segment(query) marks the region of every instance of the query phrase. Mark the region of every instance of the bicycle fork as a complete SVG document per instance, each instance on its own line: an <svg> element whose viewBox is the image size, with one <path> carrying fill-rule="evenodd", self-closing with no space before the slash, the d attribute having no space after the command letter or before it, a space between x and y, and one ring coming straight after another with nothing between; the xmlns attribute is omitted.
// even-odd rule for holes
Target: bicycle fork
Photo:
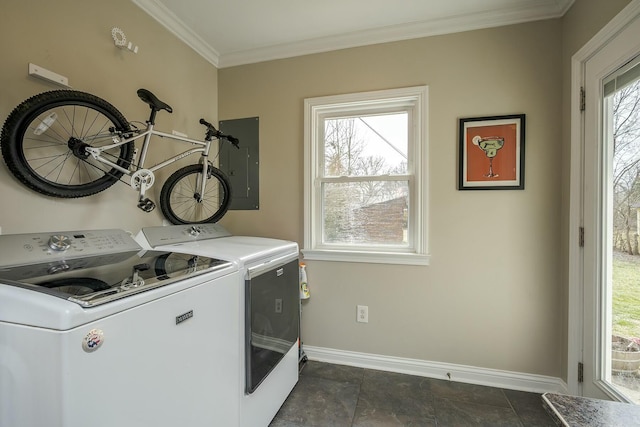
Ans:
<svg viewBox="0 0 640 427"><path fill-rule="evenodd" d="M206 184L206 182L209 177L209 163L206 156L203 155L201 159L202 165L202 172L199 178L200 182L196 182L196 187L197 191L194 195L194 199L199 203L202 203L204 199Z"/></svg>

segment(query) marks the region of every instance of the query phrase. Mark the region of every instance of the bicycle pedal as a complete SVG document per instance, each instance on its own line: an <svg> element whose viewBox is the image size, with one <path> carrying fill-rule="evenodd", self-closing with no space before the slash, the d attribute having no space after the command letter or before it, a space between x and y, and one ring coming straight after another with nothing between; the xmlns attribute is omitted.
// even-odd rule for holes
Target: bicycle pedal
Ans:
<svg viewBox="0 0 640 427"><path fill-rule="evenodd" d="M148 213L154 210L156 206L154 202L147 198L140 200L137 206L142 210Z"/></svg>

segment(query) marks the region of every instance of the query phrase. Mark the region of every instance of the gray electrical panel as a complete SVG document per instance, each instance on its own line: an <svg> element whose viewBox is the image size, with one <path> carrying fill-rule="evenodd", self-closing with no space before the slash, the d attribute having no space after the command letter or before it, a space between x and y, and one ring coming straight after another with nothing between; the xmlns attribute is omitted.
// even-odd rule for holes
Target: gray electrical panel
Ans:
<svg viewBox="0 0 640 427"><path fill-rule="evenodd" d="M231 144L223 142L220 149L219 168L226 174L230 181L232 192L232 200L229 210L259 210L259 117L225 120L219 122L220 131L225 134L231 135L239 139L239 150Z"/></svg>

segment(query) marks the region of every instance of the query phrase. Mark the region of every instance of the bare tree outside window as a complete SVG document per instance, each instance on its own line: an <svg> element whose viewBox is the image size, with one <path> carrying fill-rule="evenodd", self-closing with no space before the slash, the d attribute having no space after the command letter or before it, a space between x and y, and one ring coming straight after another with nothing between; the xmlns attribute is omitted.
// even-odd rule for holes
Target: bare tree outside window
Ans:
<svg viewBox="0 0 640 427"><path fill-rule="evenodd" d="M636 210L640 205L640 80L616 92L613 96L613 140L614 144L613 163L614 227L614 245L629 254L638 254Z"/></svg>
<svg viewBox="0 0 640 427"><path fill-rule="evenodd" d="M379 177L405 174L407 167L405 142L404 153L395 146L390 147L400 154L385 156L380 147L391 144L369 122L367 117L325 119L324 158L324 176L349 178L344 181L323 183L324 205L324 242L371 243L404 243L406 236L406 215L408 199L408 186L406 182L380 179Z"/></svg>
<svg viewBox="0 0 640 427"><path fill-rule="evenodd" d="M640 79L612 93L604 111L610 110L609 124L611 129L609 136L613 144L612 174L613 200L613 243L614 248L611 269L611 315L612 319L611 342L611 380L625 396L637 404L640 404L640 307L638 303L640 299L640 257L638 257L638 240L637 211L640 206Z"/></svg>

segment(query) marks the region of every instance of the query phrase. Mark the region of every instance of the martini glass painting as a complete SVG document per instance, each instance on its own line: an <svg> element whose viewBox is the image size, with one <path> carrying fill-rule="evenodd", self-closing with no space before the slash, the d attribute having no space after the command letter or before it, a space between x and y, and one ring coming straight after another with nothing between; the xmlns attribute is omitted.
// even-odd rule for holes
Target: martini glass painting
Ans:
<svg viewBox="0 0 640 427"><path fill-rule="evenodd" d="M504 146L504 138L495 136L487 137L474 136L472 139L473 144L479 147L484 152L486 156L489 160L489 168L488 173L483 176L490 178L498 177L498 174L494 173L493 168L493 158L497 155L499 150Z"/></svg>
<svg viewBox="0 0 640 427"><path fill-rule="evenodd" d="M525 114L499 116L459 118L458 183L458 190L493 190L524 189L524 154L525 132Z"/></svg>

